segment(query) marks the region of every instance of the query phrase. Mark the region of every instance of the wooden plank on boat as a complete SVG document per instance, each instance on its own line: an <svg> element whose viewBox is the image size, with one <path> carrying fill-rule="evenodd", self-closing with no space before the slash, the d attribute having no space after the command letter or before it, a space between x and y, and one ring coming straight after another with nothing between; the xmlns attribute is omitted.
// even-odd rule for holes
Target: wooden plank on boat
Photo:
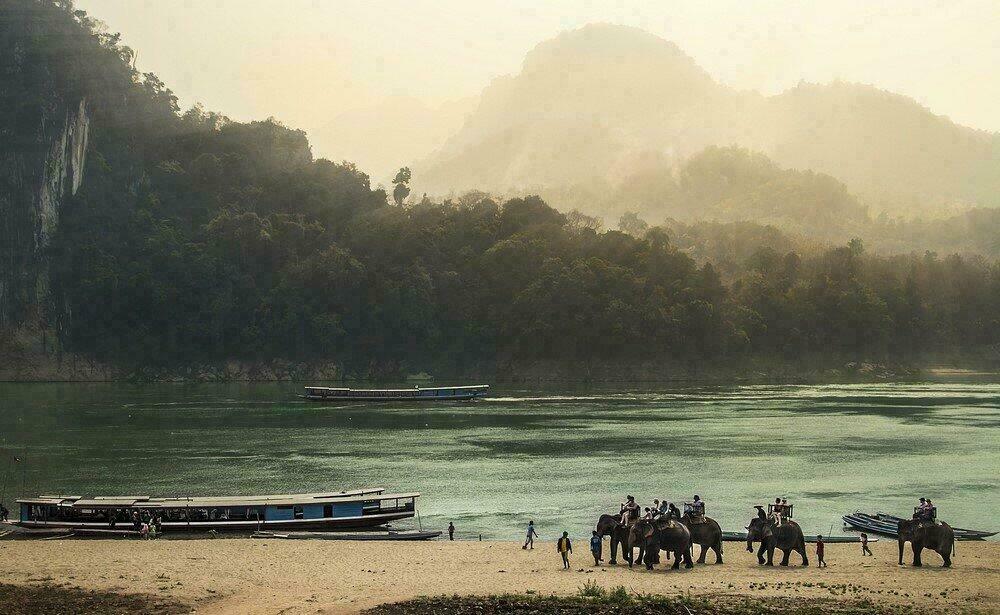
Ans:
<svg viewBox="0 0 1000 615"><path fill-rule="evenodd" d="M264 539L284 539L325 540L364 541L403 541L426 540L436 538L442 535L442 531L401 531L379 532L291 532L281 533L262 531L253 533L253 538Z"/></svg>

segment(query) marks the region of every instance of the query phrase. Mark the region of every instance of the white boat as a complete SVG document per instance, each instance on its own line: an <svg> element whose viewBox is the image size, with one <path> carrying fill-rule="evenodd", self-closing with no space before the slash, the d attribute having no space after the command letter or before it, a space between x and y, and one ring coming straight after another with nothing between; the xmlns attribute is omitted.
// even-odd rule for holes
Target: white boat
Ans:
<svg viewBox="0 0 1000 615"><path fill-rule="evenodd" d="M127 529L135 526L133 519L158 517L163 531L242 530L334 530L372 528L415 516L418 493L386 493L382 487L341 492L248 496L192 497L159 498L146 496L100 496L92 497L47 495L17 500L20 515L14 524L26 528L99 529Z"/></svg>

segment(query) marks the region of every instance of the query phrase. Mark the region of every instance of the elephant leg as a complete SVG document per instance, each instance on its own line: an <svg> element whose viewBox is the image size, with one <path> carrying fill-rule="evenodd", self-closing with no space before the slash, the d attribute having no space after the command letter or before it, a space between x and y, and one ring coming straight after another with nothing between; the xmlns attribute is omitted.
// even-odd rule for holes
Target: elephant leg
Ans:
<svg viewBox="0 0 1000 615"><path fill-rule="evenodd" d="M767 549L767 557L766 566L773 566L773 559L775 548L773 545L769 545Z"/></svg>
<svg viewBox="0 0 1000 615"><path fill-rule="evenodd" d="M680 549L674 549L674 562L671 568L675 570L679 569L681 560L684 558Z"/></svg>
<svg viewBox="0 0 1000 615"><path fill-rule="evenodd" d="M700 545L700 554L696 562L704 565L707 552L708 549L706 545Z"/></svg>
<svg viewBox="0 0 1000 615"><path fill-rule="evenodd" d="M922 567L921 555L922 547L915 544L913 546L913 566L918 567Z"/></svg>
<svg viewBox="0 0 1000 615"><path fill-rule="evenodd" d="M791 549L786 550L782 549L783 556L780 565L783 566L788 566L791 552Z"/></svg>
<svg viewBox="0 0 1000 615"><path fill-rule="evenodd" d="M802 566L809 567L809 562L806 547L804 542L799 546L799 551L802 557Z"/></svg>
<svg viewBox="0 0 1000 615"><path fill-rule="evenodd" d="M765 543L762 542L760 547L757 553L758 563L761 565L765 564L765 559L764 554L766 546Z"/></svg>
<svg viewBox="0 0 1000 615"><path fill-rule="evenodd" d="M694 567L692 555L693 551L693 545L689 545L684 551L683 555L685 562L685 568L689 569ZM703 546L702 557L702 564L704 557L704 547Z"/></svg>
<svg viewBox="0 0 1000 615"><path fill-rule="evenodd" d="M712 547L715 553L716 559L715 564L723 564L722 549L721 541Z"/></svg>
<svg viewBox="0 0 1000 615"><path fill-rule="evenodd" d="M951 567L951 557L950 548L941 552L939 552L943 559L944 560L943 567Z"/></svg>
<svg viewBox="0 0 1000 615"><path fill-rule="evenodd" d="M612 533L610 541L610 557L609 564L613 565L617 564L616 558L618 549L618 544L614 537L614 534Z"/></svg>

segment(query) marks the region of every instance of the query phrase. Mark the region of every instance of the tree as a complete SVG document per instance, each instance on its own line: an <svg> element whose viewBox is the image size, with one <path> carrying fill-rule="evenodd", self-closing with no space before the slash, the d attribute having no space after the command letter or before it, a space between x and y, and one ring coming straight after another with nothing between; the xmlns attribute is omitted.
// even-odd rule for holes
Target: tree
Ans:
<svg viewBox="0 0 1000 615"><path fill-rule="evenodd" d="M625 212L619 220L618 227L620 231L636 237L643 237L650 226L634 212Z"/></svg>
<svg viewBox="0 0 1000 615"><path fill-rule="evenodd" d="M408 185L411 179L411 170L407 167L402 167L397 173L393 180L394 187L393 194L394 200L398 206L401 206L406 198L410 193L410 189Z"/></svg>

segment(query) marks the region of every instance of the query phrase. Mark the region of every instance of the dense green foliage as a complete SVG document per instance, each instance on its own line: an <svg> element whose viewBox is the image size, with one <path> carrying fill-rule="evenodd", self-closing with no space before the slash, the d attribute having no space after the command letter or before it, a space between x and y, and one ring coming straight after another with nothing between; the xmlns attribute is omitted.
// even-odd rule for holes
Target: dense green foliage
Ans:
<svg viewBox="0 0 1000 615"><path fill-rule="evenodd" d="M1000 342L1000 265L982 260L928 255L883 258L866 254L860 242L836 249L796 252L794 246L763 241L733 253L722 272L678 249L676 227L604 232L587 216L562 214L534 196L498 202L478 193L455 201L396 206L353 165L313 159L305 135L271 120L241 124L196 108L181 114L170 91L152 75L140 75L128 66L129 51L68 4L15 0L38 23L47 23L63 44L41 63L55 66L74 58L90 72L77 85L96 103L92 144L82 189L64 205L50 254L52 289L48 318L64 348L119 365L176 367L196 363L277 358L341 363L348 374L371 375L425 370L472 371L517 361L734 361L757 357L849 359L915 359L923 353L995 349ZM769 165L759 160L741 170L746 181L717 195L719 203L776 199L786 188L768 189ZM679 179L688 191L717 184L712 164L688 169L709 179ZM831 219L863 211L844 193L830 212ZM719 149L708 153L738 167L744 157ZM805 173L796 190L808 190L817 177Z"/></svg>

